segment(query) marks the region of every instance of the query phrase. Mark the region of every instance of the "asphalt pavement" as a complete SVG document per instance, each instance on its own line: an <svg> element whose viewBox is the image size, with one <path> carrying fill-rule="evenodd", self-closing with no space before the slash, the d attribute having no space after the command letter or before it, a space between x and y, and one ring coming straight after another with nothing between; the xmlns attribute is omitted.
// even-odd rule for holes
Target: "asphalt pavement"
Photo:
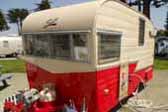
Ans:
<svg viewBox="0 0 168 112"><path fill-rule="evenodd" d="M144 100L152 102L152 106L149 108L139 108L125 107L120 109L119 112L168 112L168 74L168 70L164 70L160 71L155 71L154 77L153 80L148 83L146 88L135 97L131 98L134 100ZM151 107L153 108L153 107L158 109L151 109ZM164 108L160 108L163 106L164 106ZM166 108L167 110L165 110Z"/></svg>
<svg viewBox="0 0 168 112"><path fill-rule="evenodd" d="M9 85L9 86L5 88L4 89L2 84L0 81L0 108L2 108L2 104L4 100L6 97L10 96L16 92L16 91L21 90L28 88L29 88L27 78L25 73L10 73L14 76L9 80L7 80L7 81Z"/></svg>

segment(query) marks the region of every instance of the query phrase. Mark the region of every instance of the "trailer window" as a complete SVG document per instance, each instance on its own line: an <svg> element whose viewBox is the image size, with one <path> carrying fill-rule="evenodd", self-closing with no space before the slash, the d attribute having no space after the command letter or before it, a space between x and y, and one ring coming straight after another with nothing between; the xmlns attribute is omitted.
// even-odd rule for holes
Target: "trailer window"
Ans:
<svg viewBox="0 0 168 112"><path fill-rule="evenodd" d="M145 20L141 18L139 20L139 46L140 46L144 45L144 41L145 33Z"/></svg>
<svg viewBox="0 0 168 112"><path fill-rule="evenodd" d="M8 48L9 46L9 42L7 41L3 41L3 46L4 48Z"/></svg>
<svg viewBox="0 0 168 112"><path fill-rule="evenodd" d="M40 34L24 35L24 48L27 55L29 55L41 57L47 57L57 59L75 60L79 61L83 61L87 62L88 60L88 50L87 43L88 41L87 34L74 33L66 34L57 34L51 33L49 34Z"/></svg>
<svg viewBox="0 0 168 112"><path fill-rule="evenodd" d="M33 46L34 48L32 35L24 35L25 39L24 37L24 45L25 53L28 55L33 55L33 48L34 50Z"/></svg>
<svg viewBox="0 0 168 112"><path fill-rule="evenodd" d="M121 39L121 35L113 34L115 35L111 34L99 34L98 41L99 42L98 45L98 57L100 65L102 63L104 63L114 61L115 61L119 60L120 56L120 51Z"/></svg>

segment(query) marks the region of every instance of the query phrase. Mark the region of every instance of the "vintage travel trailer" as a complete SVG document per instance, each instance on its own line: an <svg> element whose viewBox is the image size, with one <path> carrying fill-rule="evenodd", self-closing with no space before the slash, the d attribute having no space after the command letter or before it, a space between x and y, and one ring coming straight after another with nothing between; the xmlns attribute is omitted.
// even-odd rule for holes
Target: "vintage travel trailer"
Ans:
<svg viewBox="0 0 168 112"><path fill-rule="evenodd" d="M18 36L4 36L0 37L0 57L13 56L15 56L22 53L23 49L22 44L22 37Z"/></svg>
<svg viewBox="0 0 168 112"><path fill-rule="evenodd" d="M168 56L168 37L164 36L159 36L161 37L157 37L155 41L155 55L160 56L166 56L164 57Z"/></svg>
<svg viewBox="0 0 168 112"><path fill-rule="evenodd" d="M23 38L25 55L21 57L26 61L27 74L28 80L31 88L35 88L41 90L45 84L51 83L56 86L56 96L54 105L56 109L64 108L68 112L94 112L108 112L118 105L120 101L132 95L132 93L136 91L141 83L146 83L153 78L154 37L154 26L150 20L142 14L132 9L126 5L116 0L100 0L94 1L46 10L30 14L23 22ZM36 105L33 111L38 112L49 112L48 108L43 105ZM47 100L45 103L53 100ZM52 112L57 112L56 110Z"/></svg>

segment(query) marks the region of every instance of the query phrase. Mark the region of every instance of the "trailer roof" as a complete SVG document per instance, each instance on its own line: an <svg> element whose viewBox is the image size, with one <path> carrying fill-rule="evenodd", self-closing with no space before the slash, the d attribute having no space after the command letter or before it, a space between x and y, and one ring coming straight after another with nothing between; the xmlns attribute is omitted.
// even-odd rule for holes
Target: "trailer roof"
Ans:
<svg viewBox="0 0 168 112"><path fill-rule="evenodd" d="M33 13L28 16L24 21L22 30L23 34L30 33L35 33L39 32L42 33L56 31L68 31L66 32L73 31L87 31L92 29L93 27L97 9L105 2L111 0L97 0L95 1L94 1L78 4L61 7L50 9ZM122 3L117 0L112 0L113 1L118 2L122 4ZM124 5L128 8L129 8L127 5L123 4Z"/></svg>
<svg viewBox="0 0 168 112"><path fill-rule="evenodd" d="M25 20L23 24L23 33L44 32L47 31L59 30L57 31L64 31L77 30L75 29L82 30L86 30L91 29L94 20L93 18L95 17L97 5L97 2L93 1L95 2L90 2L79 4L73 5L57 8L55 8L43 11L36 12L29 15Z"/></svg>

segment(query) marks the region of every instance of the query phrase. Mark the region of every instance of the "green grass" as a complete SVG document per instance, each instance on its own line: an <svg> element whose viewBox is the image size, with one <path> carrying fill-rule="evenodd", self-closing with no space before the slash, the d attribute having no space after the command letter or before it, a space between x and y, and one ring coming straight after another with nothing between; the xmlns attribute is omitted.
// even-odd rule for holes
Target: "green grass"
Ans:
<svg viewBox="0 0 168 112"><path fill-rule="evenodd" d="M168 70L168 58L167 60L165 59L155 59L154 64L154 68L157 70Z"/></svg>
<svg viewBox="0 0 168 112"><path fill-rule="evenodd" d="M4 66L3 67L0 71L2 72L0 73L21 73L25 72L25 65L24 61L18 59L16 60L0 60L0 65Z"/></svg>
<svg viewBox="0 0 168 112"><path fill-rule="evenodd" d="M0 72L5 73L21 73L25 72L25 65L24 61L18 59L16 60L0 60L0 65L4 66L3 67L0 71ZM160 59L155 59L154 64L155 71L156 70L168 70L168 58L167 60L165 59L166 60Z"/></svg>

